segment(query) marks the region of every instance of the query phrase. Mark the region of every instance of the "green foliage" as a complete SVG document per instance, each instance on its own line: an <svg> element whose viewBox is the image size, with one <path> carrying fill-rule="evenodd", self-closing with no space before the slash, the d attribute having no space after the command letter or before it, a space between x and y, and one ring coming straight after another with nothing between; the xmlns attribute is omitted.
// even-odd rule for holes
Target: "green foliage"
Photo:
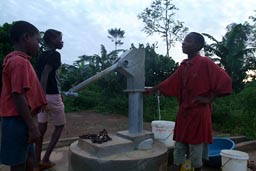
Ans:
<svg viewBox="0 0 256 171"><path fill-rule="evenodd" d="M63 64L61 68L61 75L60 79L62 87L62 91L67 91L72 87L77 84L81 82L85 79L88 78L87 71L86 73L86 68L82 67L79 67L81 68L72 65L64 64Z"/></svg>
<svg viewBox="0 0 256 171"><path fill-rule="evenodd" d="M106 98L106 97L101 99L99 102L99 104L96 109L97 111L105 113L105 112L116 113L117 113L128 116L127 115L128 113L128 99L127 94L124 93L119 95Z"/></svg>
<svg viewBox="0 0 256 171"><path fill-rule="evenodd" d="M156 54L154 44L153 46L147 45L145 49L146 54L145 63L145 76L146 80L145 85L148 86L153 86L159 83L165 79L175 71L178 66L178 62L177 64L173 59L162 55Z"/></svg>
<svg viewBox="0 0 256 171"><path fill-rule="evenodd" d="M249 138L255 139L256 137L256 131L255 133L256 125L256 105L255 107L256 95L255 82L246 85L244 89L241 92L227 97L221 98L216 99L213 105L213 128L216 130L234 135L244 135L248 137Z"/></svg>
<svg viewBox="0 0 256 171"><path fill-rule="evenodd" d="M127 114L128 104L128 102L127 95L121 91L124 89L122 87L123 77L119 75L115 74L112 74L101 80L99 80L95 83L87 87L83 90L79 92L79 96L77 97L65 97L65 101L66 111L67 112L92 109L101 112L109 112L123 114Z"/></svg>
<svg viewBox="0 0 256 171"><path fill-rule="evenodd" d="M1 66L3 62L5 56L12 51L13 51L13 46L11 41L10 34L9 35L10 29L12 24L11 24L6 23L1 26L0 27L0 62ZM0 89L1 91L2 83L2 74L0 74ZM2 67L0 67L0 73L2 73Z"/></svg>
<svg viewBox="0 0 256 171"><path fill-rule="evenodd" d="M64 98L65 108L65 112L69 112L78 111L94 109L98 106L98 102L100 101L100 94L96 87L93 86L89 88L80 92L78 97L66 97Z"/></svg>
<svg viewBox="0 0 256 171"><path fill-rule="evenodd" d="M66 109L67 111L87 109L92 109L102 111L111 112L115 111L120 113L127 110L127 100L124 96L124 94L122 91L126 82L124 77L117 73L113 73L108 75L85 88L83 91L79 92L79 98L66 97ZM96 55L88 56L84 55L79 57L80 59L75 62L74 65L69 65L65 64L62 68L61 81L62 87L64 91L67 91L74 86L83 81L98 73L111 66L115 61L118 56L119 50L113 51L108 54L103 44L101 47L101 55Z"/></svg>
<svg viewBox="0 0 256 171"><path fill-rule="evenodd" d="M2 60L7 54L13 50L13 48L9 32L11 27L11 24L6 23L4 24L0 27L0 59Z"/></svg>
<svg viewBox="0 0 256 171"><path fill-rule="evenodd" d="M256 104L255 106L256 99L256 95L255 82L253 82L246 85L246 87L238 94L237 94L238 104L235 104L240 107L236 109L240 112L236 115L238 115L239 123L236 127L237 128L239 132L241 132L249 137L251 137L255 138L256 136L256 131L255 133L256 127Z"/></svg>
<svg viewBox="0 0 256 171"><path fill-rule="evenodd" d="M159 119L163 120L167 120L174 121L176 117L177 109L178 111L178 106L177 102L175 98L169 97L160 96L159 100L160 104L159 106L160 108L160 112L159 114L158 107L158 103L157 96L145 96L144 101L144 121L150 122L154 120L159 120ZM161 118L159 116L160 114Z"/></svg>
<svg viewBox="0 0 256 171"><path fill-rule="evenodd" d="M234 96L226 96L228 97L218 98L214 100L212 107L212 115L213 127L214 129L219 131L223 130L225 132L229 132L233 126L229 123L232 118L233 114L232 112L234 108L232 106L232 101L235 99ZM233 123L232 121L231 123Z"/></svg>
<svg viewBox="0 0 256 171"><path fill-rule="evenodd" d="M209 56L216 55L220 58L214 58L226 71L230 75L232 79L234 89L237 93L242 89L244 85L243 81L246 77L246 72L250 69L255 69L255 62L256 62L254 53L256 49L251 47L247 47L248 42L248 38L251 33L251 26L247 23L242 24L231 24L227 26L227 32L222 39L222 41L218 41L212 36L208 34L203 34L214 42L214 43L205 46L206 55Z"/></svg>

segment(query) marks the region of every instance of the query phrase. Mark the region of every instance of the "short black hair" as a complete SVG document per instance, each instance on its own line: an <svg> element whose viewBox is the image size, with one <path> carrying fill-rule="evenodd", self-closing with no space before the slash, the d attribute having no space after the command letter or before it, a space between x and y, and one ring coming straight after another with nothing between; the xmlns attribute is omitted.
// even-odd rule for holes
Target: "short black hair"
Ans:
<svg viewBox="0 0 256 171"><path fill-rule="evenodd" d="M195 32L191 32L190 34L193 34L194 38L195 36L195 40L200 46L199 51L203 48L205 44L205 40L203 36L199 33Z"/></svg>
<svg viewBox="0 0 256 171"><path fill-rule="evenodd" d="M43 41L44 39L44 41L47 45L51 45L52 41L51 43L51 40L57 37L62 35L62 33L60 31L52 29L48 29L44 34Z"/></svg>
<svg viewBox="0 0 256 171"><path fill-rule="evenodd" d="M32 36L40 32L39 31L33 24L32 24L28 22L24 21L14 21L12 25L10 31L10 36L12 41L14 42L18 42L20 39L22 35L27 34L31 35Z"/></svg>

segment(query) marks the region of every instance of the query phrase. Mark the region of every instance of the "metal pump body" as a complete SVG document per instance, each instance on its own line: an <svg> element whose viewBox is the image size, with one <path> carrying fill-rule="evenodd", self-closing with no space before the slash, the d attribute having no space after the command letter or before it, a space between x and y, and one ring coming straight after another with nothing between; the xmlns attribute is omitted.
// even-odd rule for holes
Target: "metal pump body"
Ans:
<svg viewBox="0 0 256 171"><path fill-rule="evenodd" d="M140 134L143 130L143 95L145 84L145 49L138 49L134 48L127 51L122 54L116 61L113 65L97 74L82 82L77 85L69 90L66 94L70 95L74 94L90 84L96 81L113 72L118 72L122 74L126 77L127 81L127 89L123 92L127 92L129 100L128 103L129 108L128 109L129 125L128 132L131 134Z"/></svg>

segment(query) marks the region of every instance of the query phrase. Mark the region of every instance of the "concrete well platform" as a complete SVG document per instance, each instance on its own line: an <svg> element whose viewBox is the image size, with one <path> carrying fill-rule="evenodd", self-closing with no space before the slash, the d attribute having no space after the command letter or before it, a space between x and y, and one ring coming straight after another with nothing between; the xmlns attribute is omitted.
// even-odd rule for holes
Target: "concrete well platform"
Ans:
<svg viewBox="0 0 256 171"><path fill-rule="evenodd" d="M69 150L69 171L79 171L83 170L90 171L139 171L166 171L168 163L168 151L165 145L159 142L154 141L151 148L145 149L138 149L136 148L139 142L145 138L150 138L152 133L149 134L132 136L128 135L127 132L120 132L125 138L119 135L110 135L113 141L109 141L102 144L97 144L93 143L89 140L80 139L71 144Z"/></svg>

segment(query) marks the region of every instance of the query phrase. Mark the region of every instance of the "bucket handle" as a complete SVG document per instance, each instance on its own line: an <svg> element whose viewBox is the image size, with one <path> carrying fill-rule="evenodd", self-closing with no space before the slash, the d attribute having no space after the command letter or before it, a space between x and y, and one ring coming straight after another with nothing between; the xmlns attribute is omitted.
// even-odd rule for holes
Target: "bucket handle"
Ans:
<svg viewBox="0 0 256 171"><path fill-rule="evenodd" d="M221 167L222 170L224 167L231 159L228 159Z"/></svg>
<svg viewBox="0 0 256 171"><path fill-rule="evenodd" d="M158 139L159 140L164 140L169 138L173 133L170 133L166 138Z"/></svg>

